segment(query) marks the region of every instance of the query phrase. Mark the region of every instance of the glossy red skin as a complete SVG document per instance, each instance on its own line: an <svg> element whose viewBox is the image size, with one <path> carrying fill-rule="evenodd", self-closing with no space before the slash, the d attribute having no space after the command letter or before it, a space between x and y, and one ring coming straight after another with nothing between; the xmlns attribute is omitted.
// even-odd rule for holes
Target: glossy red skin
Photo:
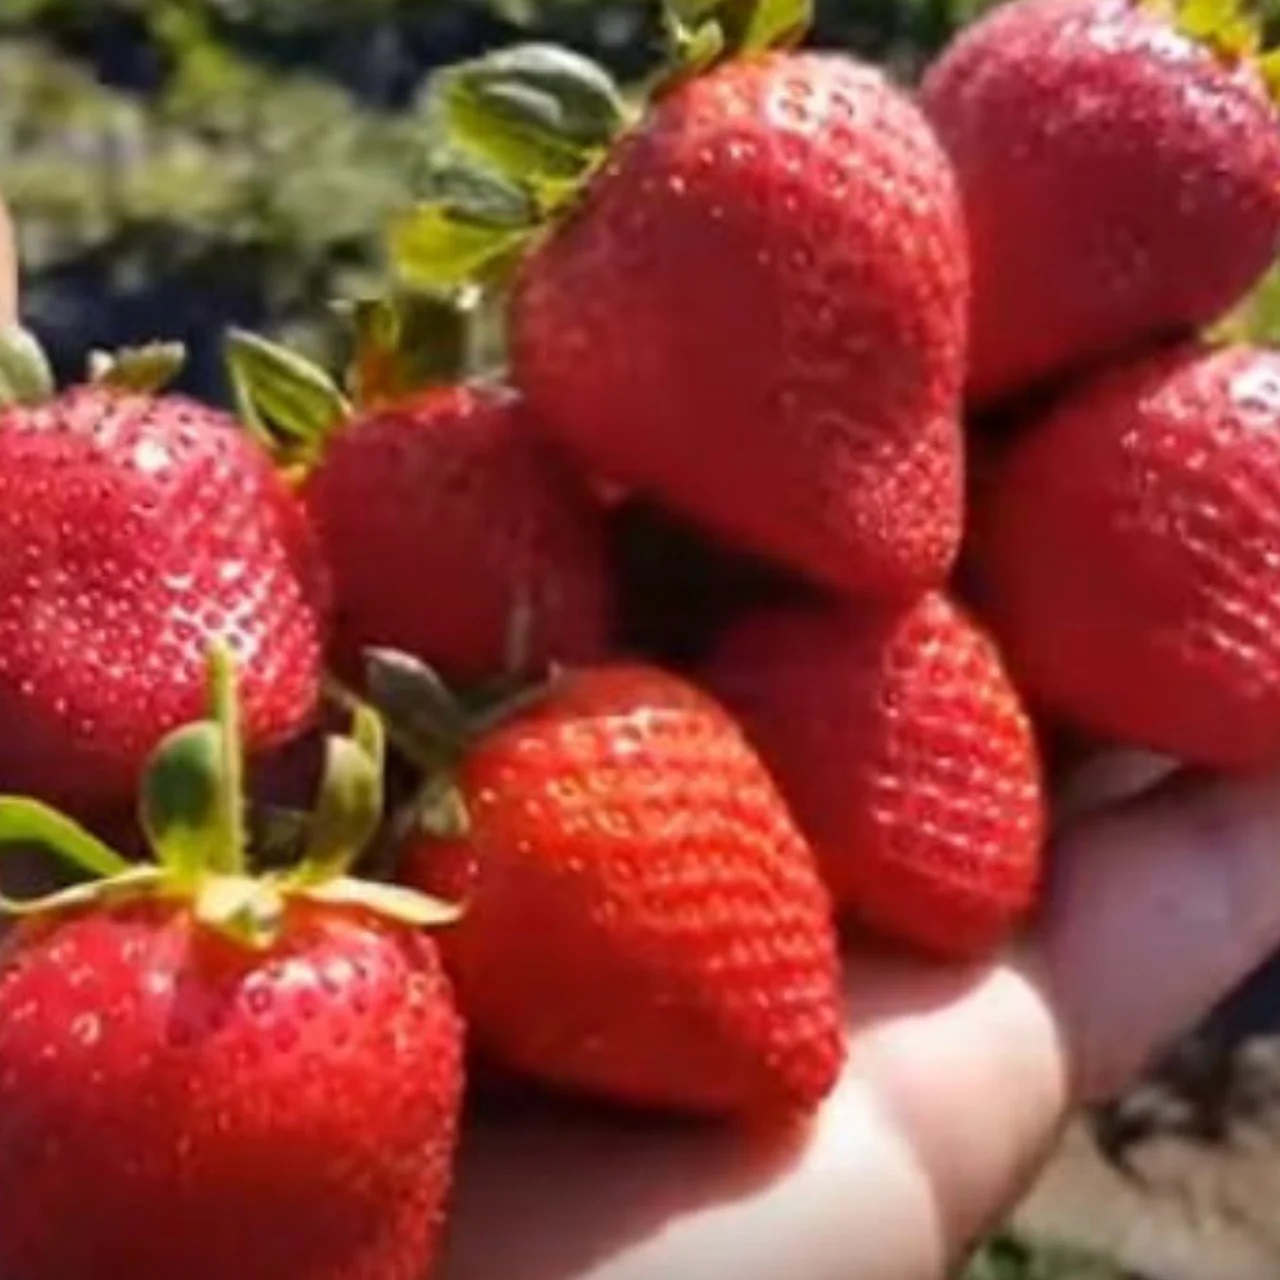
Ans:
<svg viewBox="0 0 1280 1280"><path fill-rule="evenodd" d="M456 681L489 677L503 669L513 613L525 592L535 614L529 656L534 662L580 662L600 658L608 649L612 622L603 519L583 485L533 430L526 406L508 390L480 387L441 388L364 414L340 429L304 491L334 574L338 609L336 648L347 666L369 645L389 646L419 655Z"/></svg>
<svg viewBox="0 0 1280 1280"><path fill-rule="evenodd" d="M402 871L410 883L469 900L467 915L440 940L475 1045L488 1060L555 1086L621 1103L714 1115L769 1119L812 1109L833 1086L842 1058L838 964L829 903L812 857L765 771L725 712L692 687L653 668L619 666L572 673L541 709L499 730L470 754L460 776L473 824L468 842L426 842L410 851Z"/></svg>
<svg viewBox="0 0 1280 1280"><path fill-rule="evenodd" d="M309 722L318 692L328 603L327 576L305 514L262 450L227 416L189 400L78 388L41 407L0 409L0 724L0 790L30 794L82 812L131 798L144 760L163 735L205 713L207 653L215 639L228 644L237 658L244 723L251 748L284 740Z"/></svg>
<svg viewBox="0 0 1280 1280"><path fill-rule="evenodd" d="M916 108L873 69L838 55L781 53L734 63L689 82L661 102L641 127L623 140L570 217L524 262L512 302L513 368L544 426L589 466L688 515L735 546L767 555L844 592L906 592L941 581L952 562L960 532L963 464L957 409L965 347L967 261L959 197L946 159Z"/></svg>
<svg viewBox="0 0 1280 1280"><path fill-rule="evenodd" d="M1021 683L1049 711L1098 735L1205 765L1241 768L1280 758L1280 354L1240 347L1217 350L1187 345L1115 369L1074 390L1011 452L982 519L981 570L985 606Z"/></svg>
<svg viewBox="0 0 1280 1280"><path fill-rule="evenodd" d="M462 1077L460 1028L434 944L425 937L334 914L301 914L280 946L265 956L250 954L194 925L181 907L133 904L11 934L0 953L0 1274L37 1280L423 1280L435 1247L450 1179Z"/></svg>
<svg viewBox="0 0 1280 1280"><path fill-rule="evenodd" d="M1248 63L1230 63L1173 29L1154 8L1124 0L1014 0L963 33L926 76L920 97L954 162L965 196L973 262L973 307L969 391L974 400L991 400L1159 335L1192 331L1223 314L1268 269L1280 245L1280 123L1259 74Z"/></svg>
<svg viewBox="0 0 1280 1280"><path fill-rule="evenodd" d="M909 607L874 611L777 610L752 616L726 635L708 668L708 683L736 712L776 777L819 857L828 885L846 914L892 939L949 959L985 956L1006 940L1033 907L1041 880L1045 817L1039 759L1031 725L992 641L943 596L931 593Z"/></svg>

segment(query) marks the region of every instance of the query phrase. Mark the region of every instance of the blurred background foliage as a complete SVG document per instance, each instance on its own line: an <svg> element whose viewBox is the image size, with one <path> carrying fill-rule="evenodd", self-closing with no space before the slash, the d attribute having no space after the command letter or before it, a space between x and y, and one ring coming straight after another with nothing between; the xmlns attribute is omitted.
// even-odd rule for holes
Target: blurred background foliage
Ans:
<svg viewBox="0 0 1280 1280"><path fill-rule="evenodd" d="M376 235L387 213L423 191L434 146L423 108L423 85L438 64L528 36L561 40L603 60L625 78L641 75L658 52L654 0L0 0L0 184L14 208L25 267L25 310L66 374L90 345L140 341L161 333L187 341L194 354L186 385L209 396L222 392L216 334L229 320L269 330L315 348L327 332L315 322L329 299L363 286L377 269ZM981 0L820 0L819 41L858 49L909 78Z"/></svg>

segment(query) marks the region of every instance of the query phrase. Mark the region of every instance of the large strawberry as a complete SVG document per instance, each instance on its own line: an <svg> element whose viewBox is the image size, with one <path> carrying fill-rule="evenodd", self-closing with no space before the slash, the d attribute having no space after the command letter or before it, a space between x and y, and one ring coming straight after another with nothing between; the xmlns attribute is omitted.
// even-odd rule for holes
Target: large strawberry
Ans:
<svg viewBox="0 0 1280 1280"><path fill-rule="evenodd" d="M1001 943L1032 907L1040 881L1044 816L1039 759L1031 726L992 641L942 595L930 594L910 606L870 611L781 609L752 616L728 634L707 667L709 684L738 715L795 809L839 904L855 918L896 939L943 956L976 956Z"/></svg>
<svg viewBox="0 0 1280 1280"><path fill-rule="evenodd" d="M127 801L146 756L165 733L200 714L205 654L210 642L226 641L242 663L247 740L255 748L287 738L308 723L318 694L328 583L306 515L265 454L229 416L179 396L157 394L155 387L173 368L169 349L134 352L114 364L100 359L97 379L55 395L32 339L10 329L0 359L0 626L0 785L83 809Z"/></svg>
<svg viewBox="0 0 1280 1280"><path fill-rule="evenodd" d="M970 391L978 399L997 397L1158 335L1193 329L1217 318L1264 272L1280 246L1280 125L1249 24L1222 14L1222 5L1144 3L1139 0L1014 0L963 33L926 77L921 99L955 164L966 201L973 265Z"/></svg>
<svg viewBox="0 0 1280 1280"><path fill-rule="evenodd" d="M1207 765L1245 766L1280 758L1280 354L1242 346L1217 350L1186 344L1108 371L1071 392L1013 448L989 494L976 547L983 600L1017 676L1046 708L1088 730Z"/></svg>
<svg viewBox="0 0 1280 1280"><path fill-rule="evenodd" d="M744 14L746 55L667 85L638 122L600 108L600 128L592 134L586 105L606 96L595 73L537 47L453 71L441 98L463 141L512 174L530 149L515 144L525 134L552 133L534 153L531 207L559 205L563 215L519 265L510 311L513 375L547 431L598 472L669 504L741 548L763 553L841 590L905 593L942 580L953 558L961 519L962 463L957 407L963 375L968 264L958 193L944 154L915 106L876 70L843 55L759 50L784 14L805 10L797 4L724 4L725 19ZM402 270L415 279L440 282L483 257L486 232L493 256L509 264L533 222L514 224L457 202L430 206L403 227L394 247ZM563 175L576 146L588 179L579 190ZM541 122L558 119L565 129L556 134Z"/></svg>
<svg viewBox="0 0 1280 1280"><path fill-rule="evenodd" d="M456 783L468 815L466 835L411 838L402 872L411 885L467 901L464 917L441 942L477 1050L493 1062L559 1086L620 1102L711 1114L773 1117L812 1109L832 1086L842 1062L838 965L828 900L809 849L761 764L727 714L697 689L654 668L615 666L564 673L532 708L474 739L457 764Z"/></svg>
<svg viewBox="0 0 1280 1280"><path fill-rule="evenodd" d="M362 342L355 404L348 402L322 371L248 334L231 338L231 360L248 403L313 406L313 421L291 423L306 443L298 462L306 474L300 488L333 574L335 599L334 648L341 667L355 669L365 647L390 646L417 654L454 680L470 682L491 676L506 664L513 625L524 619L523 656L534 663L598 660L608 649L612 622L603 517L583 484L540 434L524 399L496 382L426 380L426 385L390 376L384 365L399 358L392 344L376 349ZM287 406L272 419L278 433ZM385 309L409 307L388 298Z"/></svg>
<svg viewBox="0 0 1280 1280"><path fill-rule="evenodd" d="M88 871L107 877L21 910L30 914L0 946L0 1275L31 1280L421 1280L430 1265L446 1204L462 1083L461 1029L434 943L415 926L450 913L398 890L342 878L345 865L378 818L377 722L363 716L356 738L334 740L307 861L294 871L254 880L244 868L236 750L224 682L218 724L204 722L178 731L161 745L144 785L143 813L159 863L131 865L75 825L32 801L0 798L0 839L38 839L59 848Z"/></svg>

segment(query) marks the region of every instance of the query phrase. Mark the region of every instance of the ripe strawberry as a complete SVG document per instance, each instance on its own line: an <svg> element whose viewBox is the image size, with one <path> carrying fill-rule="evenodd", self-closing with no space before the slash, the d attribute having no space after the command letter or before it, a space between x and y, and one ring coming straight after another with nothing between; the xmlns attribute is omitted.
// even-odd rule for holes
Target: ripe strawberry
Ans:
<svg viewBox="0 0 1280 1280"><path fill-rule="evenodd" d="M161 747L146 784L144 807L160 864L133 866L58 815L30 801L0 799L0 837L39 836L107 879L47 901L0 944L0 1274L26 1280L225 1280L421 1280L431 1262L449 1185L462 1079L460 1027L434 943L399 919L423 921L434 913L429 904L338 877L352 853L344 841L376 824L376 749L360 738L335 744L309 863L292 874L254 881L244 871L226 722L181 730Z"/></svg>
<svg viewBox="0 0 1280 1280"><path fill-rule="evenodd" d="M303 491L333 570L337 602L336 651L348 665L368 646L391 646L422 656L455 680L479 680L502 668L513 616L519 608L530 611L529 660L579 662L599 658L608 650L611 621L603 520L584 488L534 432L526 405L511 392L493 387L452 386L394 401L358 415L335 431Z"/></svg>
<svg viewBox="0 0 1280 1280"><path fill-rule="evenodd" d="M1001 943L1032 907L1041 876L1041 848L1045 824L1038 757L1031 727L992 641L941 595L931 594L911 605L872 612L781 610L755 615L727 635L708 667L709 683L737 713L783 788L814 847L836 900L855 918L889 936L944 957L982 955Z"/></svg>
<svg viewBox="0 0 1280 1280"><path fill-rule="evenodd" d="M542 210L566 189L560 222L536 237L517 269L509 316L514 377L546 431L593 471L672 507L739 548L771 557L823 583L851 592L908 592L943 580L955 554L961 520L963 469L958 419L968 306L966 245L958 191L945 156L917 108L875 69L840 55L771 51L735 59L666 88L638 124L610 98L599 70L540 46L467 65L446 77L441 104L461 143L521 179L512 156L583 156L580 189L558 172L532 175L530 205ZM415 280L442 284L489 239L498 267L516 259L522 229L457 202L429 206L397 232L392 257ZM791 7L784 1L754 25L744 4L723 4L725 24L781 28ZM570 134L529 148L559 117Z"/></svg>
<svg viewBox="0 0 1280 1280"><path fill-rule="evenodd" d="M212 641L226 640L243 662L244 697L249 743L256 748L286 739L309 721L318 690L328 591L319 551L302 508L274 472L270 461L228 416L183 398L153 392L161 373L172 371L165 351L132 353L97 380L48 399L43 368L30 340L10 330L0 362L19 365L34 379L30 398L0 408L0 722L0 784L78 809L114 805L130 795L147 754L166 732L200 714L205 652Z"/></svg>
<svg viewBox="0 0 1280 1280"><path fill-rule="evenodd" d="M725 712L696 689L653 668L621 665L566 673L539 705L477 740L461 760L456 781L469 813L469 834L455 839L420 839L407 850L401 874L416 887L467 898L468 909L441 945L476 1047L493 1062L556 1085L621 1102L713 1114L770 1116L813 1108L832 1086L842 1061L838 964L829 908L812 856L759 762Z"/></svg>
<svg viewBox="0 0 1280 1280"><path fill-rule="evenodd" d="M1247 28L1201 31L1189 11L1181 21L1160 6L1127 0L1016 0L972 26L937 63L925 79L921 99L955 164L965 197L974 263L970 393L979 400L997 397L1159 335L1195 329L1224 313L1269 266L1280 244L1280 128Z"/></svg>
<svg viewBox="0 0 1280 1280"><path fill-rule="evenodd" d="M1085 729L1206 765L1246 766L1280 759L1280 599L1275 588L1280 555L1280 354L1241 346L1216 351L1190 343L1116 368L1073 390L1013 449L991 494L978 547L985 605L1017 676L1045 707Z"/></svg>

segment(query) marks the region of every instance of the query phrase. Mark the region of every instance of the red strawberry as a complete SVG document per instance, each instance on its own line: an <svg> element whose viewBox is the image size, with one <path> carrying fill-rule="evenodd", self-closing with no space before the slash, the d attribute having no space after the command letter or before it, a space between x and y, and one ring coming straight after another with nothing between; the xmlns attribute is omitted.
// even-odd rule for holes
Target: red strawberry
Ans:
<svg viewBox="0 0 1280 1280"><path fill-rule="evenodd" d="M224 730L207 724L180 731L159 750L144 800L160 863L132 866L57 815L29 801L0 799L0 837L39 835L108 879L52 901L0 945L0 1274L31 1280L388 1280L422 1280L433 1255L450 1179L462 1079L460 1027L435 946L424 934L374 911L425 919L402 895L336 878L349 856L342 839L376 822L376 812L361 812L365 787L377 790L375 761L358 739L334 748L346 785L331 778L319 815L333 820L328 837L317 830L313 861L289 878L255 881L245 876L235 814L234 769L219 762Z"/></svg>
<svg viewBox="0 0 1280 1280"><path fill-rule="evenodd" d="M0 410L0 717L0 785L83 809L118 803L130 794L146 756L166 732L200 714L205 652L215 639L229 643L241 661L249 745L259 747L288 738L310 719L318 689L328 591L319 552L304 513L265 455L229 416L180 397L131 389L131 378L149 383L156 369L141 369L155 353L135 354L103 379L38 403L12 403ZM39 365L29 346L23 363ZM26 342L11 332L9 348Z"/></svg>
<svg viewBox="0 0 1280 1280"><path fill-rule="evenodd" d="M710 684L738 714L781 784L816 851L837 901L858 919L890 937L943 956L965 957L985 953L1001 942L1031 909L1040 881L1044 818L1039 761L1031 727L992 642L945 598L934 593L907 607L870 612L778 610L748 619L726 637L708 669Z"/></svg>
<svg viewBox="0 0 1280 1280"><path fill-rule="evenodd" d="M706 1113L768 1116L813 1108L832 1086L841 1063L839 973L828 902L811 855L766 773L728 716L698 690L653 668L617 666L567 673L538 706L482 738L465 754L457 779L471 818L468 836L454 840L422 840L408 851L402 874L414 885L468 898L466 914L441 942L475 1045L488 1059L550 1083L621 1102Z"/></svg>
<svg viewBox="0 0 1280 1280"><path fill-rule="evenodd" d="M983 599L1015 672L1046 708L1088 730L1207 765L1248 766L1280 757L1280 354L1244 347L1216 350L1188 344L1114 369L1073 390L1013 449L991 494L980 543Z"/></svg>
<svg viewBox="0 0 1280 1280"><path fill-rule="evenodd" d="M1205 31L1202 43L1158 5L1124 0L1015 0L963 33L927 76L921 99L955 163L965 197L973 259L973 307L970 391L978 400L996 397L1161 334L1194 329L1223 314L1269 266L1280 244L1280 129L1267 86L1251 54L1247 31Z"/></svg>
<svg viewBox="0 0 1280 1280"><path fill-rule="evenodd" d="M581 148L589 178L520 265L510 310L513 371L542 426L591 470L669 505L743 550L764 554L827 584L851 592L908 592L944 579L960 536L963 478L958 412L965 346L967 255L958 191L944 154L916 107L875 69L834 54L772 52L733 60L671 88L614 144L602 73L541 47L501 54L446 76L441 105L464 104L455 121L459 138L501 166L559 115L577 130L536 152L565 158ZM455 205L430 207L399 230L393 255L406 273L425 281L445 282L488 235L501 262L511 261L521 231ZM562 172L534 176L532 204L543 206L568 185ZM586 148L588 101L599 106L600 133ZM478 130L487 102L499 102L506 117ZM785 25L786 3L747 26ZM727 20L747 14L747 5L724 5ZM563 103L543 102L568 81ZM530 101L541 108L510 126Z"/></svg>
<svg viewBox="0 0 1280 1280"><path fill-rule="evenodd" d="M371 646L391 646L423 656L453 679L470 681L492 675L503 666L514 613L530 610L530 661L580 662L600 658L608 649L611 623L603 519L583 487L535 433L522 400L500 388L455 386L386 404L359 415L335 431L303 491L334 573L337 602L336 646L347 663Z"/></svg>

